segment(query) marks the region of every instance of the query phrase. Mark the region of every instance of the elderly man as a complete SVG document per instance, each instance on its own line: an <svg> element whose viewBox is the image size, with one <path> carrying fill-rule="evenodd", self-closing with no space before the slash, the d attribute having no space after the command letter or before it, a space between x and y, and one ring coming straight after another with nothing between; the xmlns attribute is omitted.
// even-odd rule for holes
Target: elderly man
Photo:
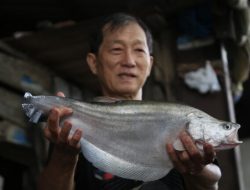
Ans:
<svg viewBox="0 0 250 190"><path fill-rule="evenodd" d="M160 180L147 184L136 181L123 179L104 172L100 171L85 160L83 156L79 153L80 147L79 143L81 136L84 131L76 130L73 136L69 137L69 132L72 126L70 122L65 121L62 127L59 127L59 121L61 117L71 114L72 110L65 108L53 108L48 118L47 125L44 130L46 136L53 145L53 147L48 164L40 176L38 182L38 189L55 190L89 189L93 190L98 189L159 189L178 189L201 190L205 189L214 190L218 188L218 182L221 175L219 167L213 164L215 153L211 145L204 145L204 154L201 155L190 137L184 132L180 137L187 151L176 152L171 144L166 145L166 154L168 153L175 167L167 176ZM150 74L153 62L152 51L152 37L150 32L144 23L140 20L132 16L120 13L108 17L100 26L91 44L91 49L87 56L87 62L93 74L97 76L100 83L103 96L120 99L142 100L142 88L147 78ZM62 92L57 95L63 96Z"/></svg>

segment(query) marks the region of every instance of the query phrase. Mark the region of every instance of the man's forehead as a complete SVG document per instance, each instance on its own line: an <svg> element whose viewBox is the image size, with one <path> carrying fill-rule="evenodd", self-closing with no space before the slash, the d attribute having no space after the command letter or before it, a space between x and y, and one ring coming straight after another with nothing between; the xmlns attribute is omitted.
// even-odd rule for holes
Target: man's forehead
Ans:
<svg viewBox="0 0 250 190"><path fill-rule="evenodd" d="M115 31L121 28L127 27L128 26L132 24L138 25L139 27L139 24L137 22L133 21L125 21L118 23L110 21L111 22L106 23L102 28L102 29L104 32L107 31Z"/></svg>
<svg viewBox="0 0 250 190"><path fill-rule="evenodd" d="M145 31L143 29L138 23L134 22L130 22L122 25L118 25L114 27L113 27L109 25L105 25L103 29L103 39L106 39L107 36L108 38L111 36L113 37L109 40L112 40L115 44L115 42L119 43L120 40L115 38L115 36L118 37L120 37L122 33L122 31L126 31L126 34L127 33L131 33L133 32L134 41L136 41L136 43L145 43L146 37ZM132 27L135 29L131 29L127 30L125 29L130 28ZM137 31L135 32L133 31ZM136 35L137 34L139 35Z"/></svg>
<svg viewBox="0 0 250 190"><path fill-rule="evenodd" d="M136 39L131 39L132 46L133 45L146 45L146 40L138 39L134 38ZM111 45L120 44L124 44L124 41L119 39L111 39L110 44Z"/></svg>
<svg viewBox="0 0 250 190"><path fill-rule="evenodd" d="M133 27L136 26L141 29L141 32L142 30L145 35L145 32L141 26L136 22L130 21L122 23L119 24L116 24L116 25L112 23L108 23L104 25L102 30L104 37L106 33L107 34L110 34L115 33L120 30L122 30L129 27Z"/></svg>

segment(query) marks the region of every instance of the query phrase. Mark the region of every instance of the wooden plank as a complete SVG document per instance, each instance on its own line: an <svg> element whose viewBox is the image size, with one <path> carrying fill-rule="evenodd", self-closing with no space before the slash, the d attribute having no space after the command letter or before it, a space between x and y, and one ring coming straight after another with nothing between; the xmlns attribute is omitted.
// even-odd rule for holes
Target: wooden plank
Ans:
<svg viewBox="0 0 250 190"><path fill-rule="evenodd" d="M232 95L232 88L230 76L228 63L227 54L228 53L225 48L224 45L221 45L221 51L223 66L224 75L225 85L225 92L227 101L227 105L229 118L230 121L235 123L236 121L235 112L234 103ZM233 150L234 156L233 154L234 161L234 165L237 175L237 180L239 188L237 189L241 190L245 190L243 175L242 170L240 154L240 149L241 148L237 147Z"/></svg>
<svg viewBox="0 0 250 190"><path fill-rule="evenodd" d="M243 180L245 184L245 187L250 187L250 181L248 177L250 176L250 164L249 160L250 156L250 148L249 150L250 144L250 138L248 137L249 138L244 138L243 141L244 143L240 145L241 151L241 155L242 161L241 159L242 163L242 166L245 166L241 168L244 170L242 171L244 175L243 176L244 180Z"/></svg>
<svg viewBox="0 0 250 190"><path fill-rule="evenodd" d="M27 124L27 119L25 116L21 106L22 102L22 97L10 91L0 87L0 117L5 119L11 121L19 126L24 127L25 127L29 124Z"/></svg>
<svg viewBox="0 0 250 190"><path fill-rule="evenodd" d="M23 91L29 91L35 94L41 94L39 93L47 94L51 91L52 81L52 74L46 69L37 64L30 61L21 60L7 55L2 53L0 53L0 82L4 84L8 85L16 89Z"/></svg>
<svg viewBox="0 0 250 190"><path fill-rule="evenodd" d="M31 147L31 144L28 138L28 136L27 129L22 128L17 125L5 120L1 120L3 121L0 121L0 141L2 142L6 142L15 144L27 147Z"/></svg>
<svg viewBox="0 0 250 190"><path fill-rule="evenodd" d="M27 166L27 167L31 167L34 172L37 172L38 161L37 158L36 153L33 147L29 141L27 133L28 135L27 129L20 128L19 126L11 122L4 120L0 122L0 157L5 159L6 160L10 160L17 163Z"/></svg>
<svg viewBox="0 0 250 190"><path fill-rule="evenodd" d="M8 159L21 164L25 165L29 167L33 167L38 164L37 163L36 156L34 151L32 148L23 146L20 145L7 142L0 142L0 156L6 159Z"/></svg>

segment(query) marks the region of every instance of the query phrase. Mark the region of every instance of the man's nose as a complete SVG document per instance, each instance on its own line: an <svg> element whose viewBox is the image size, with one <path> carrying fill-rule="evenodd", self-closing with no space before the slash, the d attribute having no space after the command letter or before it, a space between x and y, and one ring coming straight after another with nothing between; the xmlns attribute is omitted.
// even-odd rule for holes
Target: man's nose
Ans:
<svg viewBox="0 0 250 190"><path fill-rule="evenodd" d="M136 64L133 54L131 51L126 51L124 55L124 60L122 61L122 65L128 67L134 67Z"/></svg>

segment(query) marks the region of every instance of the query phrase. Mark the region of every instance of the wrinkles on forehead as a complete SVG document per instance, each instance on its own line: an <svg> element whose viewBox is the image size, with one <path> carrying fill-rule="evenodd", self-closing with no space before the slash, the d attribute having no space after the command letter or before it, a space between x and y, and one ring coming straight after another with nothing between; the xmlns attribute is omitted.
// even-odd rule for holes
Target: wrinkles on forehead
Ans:
<svg viewBox="0 0 250 190"><path fill-rule="evenodd" d="M103 27L103 38L102 45L104 45L103 42L105 41L107 42L108 40L108 46L111 46L117 44L124 45L124 41L126 41L127 40L123 40L121 36L119 35L125 28L130 26L131 25L136 25L140 28L143 33L142 33L138 36L136 38L134 34L133 37L129 39L130 43L135 46L142 46L146 48L149 52L149 46L148 48L147 40L145 32L141 26L136 22L131 21L127 21L123 23L118 24L120 25L114 25L116 24L111 25L111 23L109 23ZM126 31L130 33L130 30L128 30ZM133 30L132 28L131 33ZM105 46L107 45L106 43ZM120 30L122 31L119 31ZM144 35L141 35L142 34Z"/></svg>
<svg viewBox="0 0 250 190"><path fill-rule="evenodd" d="M136 45L134 46L138 45L142 46L146 46L146 42L142 40L138 39L134 39L136 40L133 40L133 45ZM110 44L111 45L119 44L123 45L124 43L124 41L123 40L115 39L111 41Z"/></svg>

